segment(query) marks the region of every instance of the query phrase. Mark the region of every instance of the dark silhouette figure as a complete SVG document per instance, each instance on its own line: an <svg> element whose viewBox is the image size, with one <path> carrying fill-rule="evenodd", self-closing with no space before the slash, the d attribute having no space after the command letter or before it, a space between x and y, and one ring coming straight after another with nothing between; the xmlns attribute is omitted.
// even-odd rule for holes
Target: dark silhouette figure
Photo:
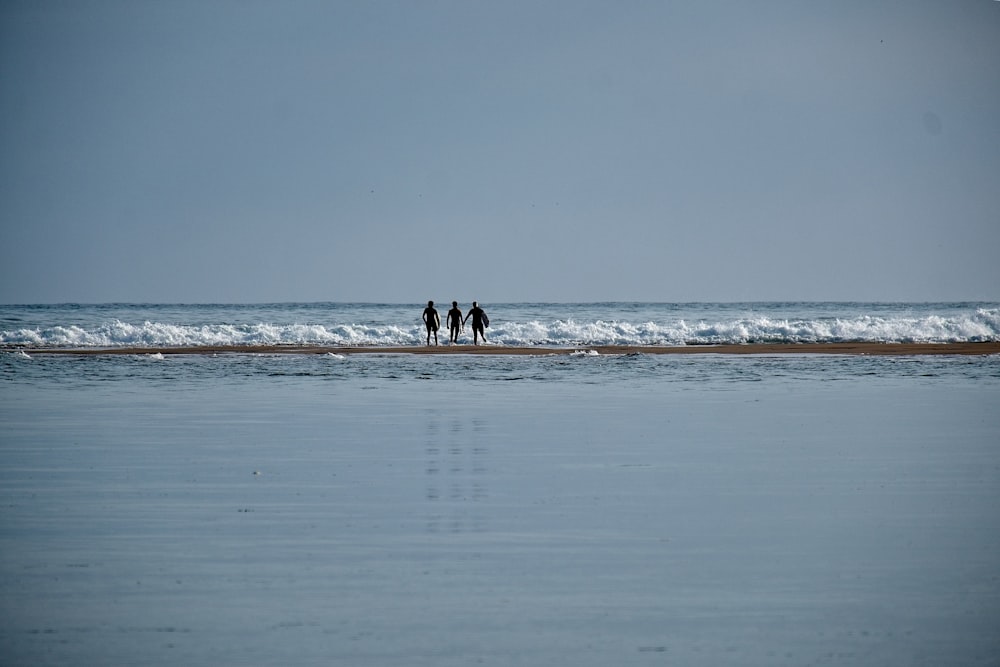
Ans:
<svg viewBox="0 0 1000 667"><path fill-rule="evenodd" d="M484 327L488 322L488 318L484 310L479 307L477 302L474 301L470 310L463 320L463 325L471 316L472 320L472 326L474 337L474 344L478 345L478 338L481 336L485 344L486 340Z"/></svg>
<svg viewBox="0 0 1000 667"><path fill-rule="evenodd" d="M461 311L458 307L457 301L453 301L452 306L447 315L446 322L450 330L450 343L457 343L460 330L463 326L463 316Z"/></svg>
<svg viewBox="0 0 1000 667"><path fill-rule="evenodd" d="M428 306L424 309L422 317L427 330L427 345L430 345L431 334L433 333L435 345L438 345L438 339L437 332L440 326L440 319L437 311L434 307L434 301L428 301Z"/></svg>

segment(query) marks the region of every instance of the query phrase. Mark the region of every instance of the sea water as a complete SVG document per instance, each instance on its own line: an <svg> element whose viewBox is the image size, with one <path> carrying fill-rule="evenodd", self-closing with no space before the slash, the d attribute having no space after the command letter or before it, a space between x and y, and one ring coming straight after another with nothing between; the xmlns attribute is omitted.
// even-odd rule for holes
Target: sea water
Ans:
<svg viewBox="0 0 1000 667"><path fill-rule="evenodd" d="M1000 303L899 304L887 303L652 304L647 303L521 304L481 304L490 316L489 341L506 346L667 345L745 343L900 342L970 342L1000 340ZM0 306L0 348L29 347L127 347L251 345L397 346L424 344L426 334L421 318L424 304L369 304L313 303L248 305L82 305ZM437 303L443 325L450 305ZM461 342L472 342L470 326ZM467 313L470 304L461 304Z"/></svg>
<svg viewBox="0 0 1000 667"><path fill-rule="evenodd" d="M305 665L608 665L997 664L1000 617L1000 359L994 356L648 355L429 356L398 354L62 356L24 353L21 346L132 346L140 340L182 344L277 331L289 343L303 332L352 333L377 346L377 336L423 336L419 306L279 305L266 306L3 306L0 378L0 663L14 665ZM607 304L483 306L508 344L554 343L562 327L576 344L613 330L639 336L670 329L759 332L780 322L784 332L861 329L899 340L995 339L996 304L903 305L787 304L756 306ZM514 325L546 333L513 336Z"/></svg>

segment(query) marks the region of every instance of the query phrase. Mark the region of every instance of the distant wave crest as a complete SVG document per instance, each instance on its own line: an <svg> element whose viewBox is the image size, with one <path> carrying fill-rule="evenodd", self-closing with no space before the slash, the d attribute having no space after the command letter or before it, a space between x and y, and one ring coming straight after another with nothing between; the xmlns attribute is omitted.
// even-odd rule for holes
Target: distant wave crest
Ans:
<svg viewBox="0 0 1000 667"><path fill-rule="evenodd" d="M979 309L958 316L886 317L863 315L849 318L777 319L764 316L712 321L633 322L618 320L577 321L572 319L504 321L497 315L488 332L490 342L513 346L593 346L600 345L663 346L758 343L888 342L977 342L1000 341L1000 309ZM217 324L190 326L147 321L135 324L115 319L89 329L74 325L0 331L0 347L55 348L78 348L234 346L290 345L343 347L362 346L386 347L423 345L426 335L422 325L313 324Z"/></svg>

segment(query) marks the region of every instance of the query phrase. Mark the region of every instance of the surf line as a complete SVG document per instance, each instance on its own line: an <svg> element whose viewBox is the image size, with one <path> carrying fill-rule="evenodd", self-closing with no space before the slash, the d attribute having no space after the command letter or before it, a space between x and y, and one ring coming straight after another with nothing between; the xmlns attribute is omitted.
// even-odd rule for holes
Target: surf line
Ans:
<svg viewBox="0 0 1000 667"><path fill-rule="evenodd" d="M281 354L410 354L433 355L548 355L586 352L601 355L645 354L727 354L731 355L810 354L871 355L875 356L938 355L985 355L1000 354L1000 341L981 342L933 343L885 343L863 342L796 343L702 344L666 346L591 345L558 347L528 347L495 345L410 346L368 346L346 347L283 345L232 345L161 347L80 348L15 348L7 351L36 355L152 355Z"/></svg>

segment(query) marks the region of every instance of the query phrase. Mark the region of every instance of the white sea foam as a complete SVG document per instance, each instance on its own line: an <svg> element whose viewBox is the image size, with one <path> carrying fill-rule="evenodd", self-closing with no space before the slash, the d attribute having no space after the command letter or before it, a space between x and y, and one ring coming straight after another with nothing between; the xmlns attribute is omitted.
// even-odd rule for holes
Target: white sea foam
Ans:
<svg viewBox="0 0 1000 667"><path fill-rule="evenodd" d="M918 309L870 313L848 308L831 316L823 312L798 318L776 316L765 311L760 314L726 311L702 318L661 316L654 320L647 316L631 320L624 311L609 319L564 317L547 320L528 317L506 319L497 310L488 333L491 344L518 346L585 347L601 345L672 346L704 344L850 342L967 342L1000 341L1000 308L943 309L946 314ZM136 323L113 319L90 324L71 323L0 331L0 345L12 347L48 347L83 348L267 345L366 346L412 346L425 344L425 331L421 323L378 322L278 323L212 323L208 317L208 323L186 324L148 320ZM609 314L615 315L613 306L608 308Z"/></svg>

